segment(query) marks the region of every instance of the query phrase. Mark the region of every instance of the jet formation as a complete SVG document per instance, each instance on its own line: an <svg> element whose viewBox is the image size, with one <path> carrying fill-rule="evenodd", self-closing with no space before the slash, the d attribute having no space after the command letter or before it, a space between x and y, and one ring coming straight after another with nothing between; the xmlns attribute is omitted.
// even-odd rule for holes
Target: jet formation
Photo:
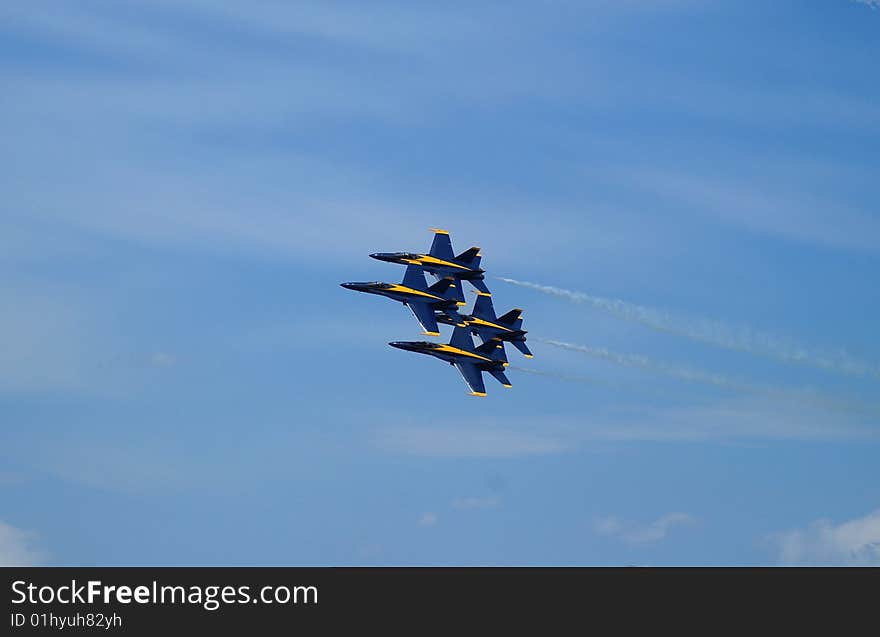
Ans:
<svg viewBox="0 0 880 637"><path fill-rule="evenodd" d="M470 396L487 396L482 374L487 371L506 388L512 387L504 371L508 364L504 343L510 343L529 359L533 356L526 343L526 331L522 329L522 310L516 308L499 317L495 311L490 292L485 283L485 270L480 267L480 248L474 246L455 256L448 231L431 228L435 235L429 253L399 252L369 254L374 259L407 266L401 283L369 282L349 282L340 284L344 288L390 298L407 306L417 320L426 336L440 337L440 324L452 326L453 330L449 343L422 341L396 341L388 344L398 349L429 355L449 363L457 369L470 389ZM470 313L462 313L461 308L465 305L464 280L473 286L477 295ZM424 272L434 276L437 281L429 286ZM472 336L478 336L482 345L476 346Z"/></svg>

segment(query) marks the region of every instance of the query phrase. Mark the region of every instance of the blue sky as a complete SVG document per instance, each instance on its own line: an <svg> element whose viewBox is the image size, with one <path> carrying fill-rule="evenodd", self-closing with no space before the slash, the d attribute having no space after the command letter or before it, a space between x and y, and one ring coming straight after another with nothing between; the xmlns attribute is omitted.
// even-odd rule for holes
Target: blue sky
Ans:
<svg viewBox="0 0 880 637"><path fill-rule="evenodd" d="M870 2L596 1L545 3L260 3L85 0L77 3L5 2L0 10L0 127L0 291L0 562L58 564L711 564L868 563L880 561L880 338L879 90L880 12ZM403 269L367 258L370 252L427 249L431 227L447 228L457 249L480 245L487 273L534 286L489 279L498 312L522 306L534 360L510 351L512 390L487 380L488 398L475 399L448 365L387 347L391 340L418 340L420 329L404 307L339 288L341 280L399 280Z"/></svg>

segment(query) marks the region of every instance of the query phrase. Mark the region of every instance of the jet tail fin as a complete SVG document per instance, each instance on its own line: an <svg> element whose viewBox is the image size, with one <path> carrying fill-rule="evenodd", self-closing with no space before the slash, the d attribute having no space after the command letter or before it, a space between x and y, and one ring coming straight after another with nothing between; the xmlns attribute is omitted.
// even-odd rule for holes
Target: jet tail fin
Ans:
<svg viewBox="0 0 880 637"><path fill-rule="evenodd" d="M472 247L458 255L455 260L472 269L478 268L481 260L480 249L479 247Z"/></svg>
<svg viewBox="0 0 880 637"><path fill-rule="evenodd" d="M491 339L476 348L476 352L488 357L497 362L500 362L506 365L508 361L504 347L503 342L495 339Z"/></svg>
<svg viewBox="0 0 880 637"><path fill-rule="evenodd" d="M518 320L522 314L522 310L518 308L514 309L499 317L498 316L497 322L505 325L510 326Z"/></svg>
<svg viewBox="0 0 880 637"><path fill-rule="evenodd" d="M495 321L496 317L494 307L492 302L491 295L479 291L472 312L473 316L489 321Z"/></svg>
<svg viewBox="0 0 880 637"><path fill-rule="evenodd" d="M463 288L459 281L451 277L446 277L429 286L428 291L436 295L440 296L449 301L454 301L457 306L465 305Z"/></svg>
<svg viewBox="0 0 880 637"><path fill-rule="evenodd" d="M435 235L429 253L430 255L444 260L450 260L455 257L448 231L435 228L430 229Z"/></svg>
<svg viewBox="0 0 880 637"><path fill-rule="evenodd" d="M438 296L445 296L450 289L455 287L455 281L449 278L443 278L438 281L427 288L427 291Z"/></svg>
<svg viewBox="0 0 880 637"><path fill-rule="evenodd" d="M476 347L474 351L491 358L492 355L498 344L498 342L494 340L489 340Z"/></svg>

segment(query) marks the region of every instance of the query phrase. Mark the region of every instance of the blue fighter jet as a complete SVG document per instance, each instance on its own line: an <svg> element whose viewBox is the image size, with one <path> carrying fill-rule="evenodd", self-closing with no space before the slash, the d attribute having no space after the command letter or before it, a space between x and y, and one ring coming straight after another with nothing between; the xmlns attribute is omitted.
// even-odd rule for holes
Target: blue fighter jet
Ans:
<svg viewBox="0 0 880 637"><path fill-rule="evenodd" d="M455 366L461 374L471 391L470 395L485 397L486 392L481 372L487 371L508 389L511 385L503 370L508 364L503 344L495 341L489 341L475 348L469 329L465 327L456 327L448 344L429 342L392 342L388 344L393 347L407 351L431 355Z"/></svg>
<svg viewBox="0 0 880 637"><path fill-rule="evenodd" d="M394 284L379 282L350 282L340 284L343 288L384 296L400 302L409 308L422 327L426 336L440 336L436 316L442 316L446 323L463 327L465 324L458 312L457 307L465 304L461 286L451 277L444 278L429 287L421 268L417 265L409 265L406 270L402 284Z"/></svg>
<svg viewBox="0 0 880 637"><path fill-rule="evenodd" d="M455 257L448 231L437 229L431 229L435 234L430 250L427 254L407 252L383 253L374 253L369 255L373 258L392 263L420 266L424 270L434 275L439 279L446 277L452 277L469 281L477 289L488 294L489 291L484 282L484 270L479 267L481 258L479 247L472 247Z"/></svg>
<svg viewBox="0 0 880 637"><path fill-rule="evenodd" d="M478 291L472 314L460 316L467 325L471 332L480 337L482 343L508 341L528 358L534 357L525 342L527 331L522 329L522 310L518 308L514 309L500 317L496 316L491 296ZM455 325L450 318L437 312L436 317L438 321L446 324Z"/></svg>

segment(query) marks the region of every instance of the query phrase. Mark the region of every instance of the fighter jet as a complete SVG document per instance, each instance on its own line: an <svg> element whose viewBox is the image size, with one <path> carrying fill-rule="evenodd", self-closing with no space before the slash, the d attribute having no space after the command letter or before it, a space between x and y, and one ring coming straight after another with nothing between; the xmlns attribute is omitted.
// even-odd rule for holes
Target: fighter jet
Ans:
<svg viewBox="0 0 880 637"><path fill-rule="evenodd" d="M428 254L406 252L384 253L372 253L370 257L383 261L401 264L416 265L440 279L451 276L457 279L463 279L468 281L477 289L488 294L489 291L484 282L484 270L479 268L481 257L479 247L472 247L455 257L448 231L439 229L431 229L435 234L430 250Z"/></svg>
<svg viewBox="0 0 880 637"><path fill-rule="evenodd" d="M452 325L461 326L466 325L456 309L460 305L465 305L460 285L451 277L444 278L429 287L426 282L424 274L418 265L409 265L406 270L402 284L394 284L379 282L351 282L339 284L344 288L384 296L403 303L409 308L422 327L426 336L440 336L436 316L442 316L445 322Z"/></svg>
<svg viewBox="0 0 880 637"><path fill-rule="evenodd" d="M508 341L528 358L532 358L533 356L526 344L526 331L522 329L522 310L518 308L514 309L500 317L496 316L491 296L478 291L472 314L461 316L472 333L480 337L482 343ZM439 322L452 325L452 320L446 316L438 313L436 317Z"/></svg>
<svg viewBox="0 0 880 637"><path fill-rule="evenodd" d="M503 344L495 341L489 341L475 348L468 327L456 327L448 344L429 342L392 342L388 344L393 347L404 350L431 355L449 363L456 367L471 390L470 395L485 397L486 393L482 375L482 371L488 371L505 387L510 388L511 384L504 373L504 369L508 364Z"/></svg>

